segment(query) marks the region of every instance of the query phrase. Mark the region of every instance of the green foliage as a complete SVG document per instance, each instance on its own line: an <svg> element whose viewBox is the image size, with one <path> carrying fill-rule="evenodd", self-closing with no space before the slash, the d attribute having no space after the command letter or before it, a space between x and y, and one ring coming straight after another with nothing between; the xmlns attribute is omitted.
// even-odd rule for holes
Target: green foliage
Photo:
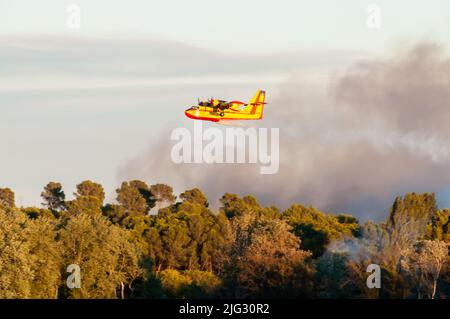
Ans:
<svg viewBox="0 0 450 319"><path fill-rule="evenodd" d="M202 206L208 207L209 205L208 201L206 197L198 188L193 188L195 189L185 191L184 193L180 194L180 200L181 198L184 202L188 202L194 204L198 204Z"/></svg>
<svg viewBox="0 0 450 319"><path fill-rule="evenodd" d="M154 205L155 202L151 193L150 188L145 182L136 180L129 182L123 182L121 186L117 191L117 200L125 210L125 214L128 216L146 215Z"/></svg>
<svg viewBox="0 0 450 319"><path fill-rule="evenodd" d="M10 209L15 207L15 195L13 191L9 188L0 188L0 207L2 207L6 209Z"/></svg>
<svg viewBox="0 0 450 319"><path fill-rule="evenodd" d="M113 204L106 204L102 209L102 214L115 224L122 224L123 220L127 217L127 213L125 207L121 205Z"/></svg>
<svg viewBox="0 0 450 319"><path fill-rule="evenodd" d="M221 266L222 257L220 256L227 241L228 221L220 215L214 215L207 207L207 202L204 200L185 200L183 202L161 210L157 217L155 217L155 226L158 231L162 248L161 253L157 259L157 263L163 267L168 268L185 269L218 270ZM197 199L202 198L201 193L198 189L195 193Z"/></svg>
<svg viewBox="0 0 450 319"><path fill-rule="evenodd" d="M53 215L49 217L43 216L33 220L29 224L29 231L27 235L30 245L30 254L34 259L32 263L33 275L33 280L31 286L31 295L34 298L58 298L59 287L61 283L62 276L60 271L62 264L62 253L63 247L57 239L58 234L57 231L58 225Z"/></svg>
<svg viewBox="0 0 450 319"><path fill-rule="evenodd" d="M6 188L0 189L0 298L261 298L408 298L415 297L444 298L450 295L450 270L448 252L450 212L447 208L438 211L433 194L408 194L403 198L396 198L386 223L367 222L361 225L353 216L344 214L334 215L324 213L314 208L296 204L281 213L277 207L264 207L251 195L224 194L220 200L222 205L217 213L210 210L207 197L197 188L183 192L176 203L172 187L162 184L148 186L144 181L123 182L117 193L117 203L104 203L105 195L102 185L87 180L79 184L72 200L66 200L60 183L50 182L41 193L45 208L30 207L14 208L14 192ZM382 272L382 289L368 289L366 285L367 274L366 269L370 263L380 264ZM66 284L67 268L71 264L78 264L81 270L81 288L69 289ZM158 214L149 214L153 207Z"/></svg>
<svg viewBox="0 0 450 319"><path fill-rule="evenodd" d="M169 204L169 205L174 203L176 199L176 197L173 193L173 188L167 185L163 184L156 184L150 186L150 191L156 202L156 203L160 205Z"/></svg>
<svg viewBox="0 0 450 319"><path fill-rule="evenodd" d="M228 253L229 257L226 262L225 274L228 284L228 289L232 297L243 298L259 297L264 298L287 298L304 297L311 293L313 285L312 279L314 270L308 261L312 253L299 249L300 240L290 232L290 226L280 219L270 219L266 217L257 218L251 213L233 217L232 222L232 240Z"/></svg>
<svg viewBox="0 0 450 319"><path fill-rule="evenodd" d="M138 180L134 180L130 182L128 184L138 190L141 195L144 199L146 203L148 208L147 212L152 208L154 207L155 203L155 199L152 193L151 192L150 188L145 182Z"/></svg>
<svg viewBox="0 0 450 319"><path fill-rule="evenodd" d="M0 298L58 298L58 288L60 283L61 251L59 244L55 239L56 237L55 224L47 218L39 218L31 221L23 212L16 210L6 212L0 209Z"/></svg>
<svg viewBox="0 0 450 319"><path fill-rule="evenodd" d="M44 190L41 194L41 198L42 197L44 201L42 204L49 209L53 211L57 212L65 208L65 194L60 183L56 182L49 182L44 188Z"/></svg>
<svg viewBox="0 0 450 319"><path fill-rule="evenodd" d="M221 210L229 220L236 216L241 216L246 214L250 214L259 217L264 216L273 219L281 217L277 208L273 206L269 207L262 207L258 202L254 196L248 195L241 198L236 194L225 193L220 200L222 206Z"/></svg>
<svg viewBox="0 0 450 319"><path fill-rule="evenodd" d="M158 275L165 295L169 298L183 299L190 298L208 298L217 297L222 285L222 280L212 273L211 272L195 270L185 271L180 271L172 269L168 269L161 271Z"/></svg>
<svg viewBox="0 0 450 319"><path fill-rule="evenodd" d="M352 298L360 295L361 292L357 284L351 267L349 267L349 257L345 254L327 252L317 259L316 266L316 273L315 278L318 297L322 298L331 299Z"/></svg>
<svg viewBox="0 0 450 319"><path fill-rule="evenodd" d="M78 198L84 196L89 196L94 197L98 199L100 203L100 207L103 203L105 198L105 193L102 185L88 180L77 185L77 192L73 194Z"/></svg>
<svg viewBox="0 0 450 319"><path fill-rule="evenodd" d="M21 211L25 213L30 219L36 219L41 217L45 217L50 219L54 219L57 217L54 212L48 209L33 207L26 207L21 209Z"/></svg>
<svg viewBox="0 0 450 319"><path fill-rule="evenodd" d="M25 215L19 212L6 212L0 209L0 298L31 298L31 283L33 276L33 269L29 261L30 255L30 243L27 239L25 230L30 222Z"/></svg>
<svg viewBox="0 0 450 319"><path fill-rule="evenodd" d="M310 250L315 257L322 255L325 251L328 244L335 240L341 239L347 236L353 236L358 233L359 226L358 221L354 218L349 218L348 215L340 215L336 217L331 215L327 215L319 211L313 207L307 207L297 204L295 204L282 213L282 219L292 226L295 234L302 239L302 243L301 247L306 250Z"/></svg>
<svg viewBox="0 0 450 319"><path fill-rule="evenodd" d="M403 224L412 220L420 221L420 231L423 232L426 224L431 218L434 218L438 210L436 201L435 194L423 193L425 194L408 193L403 198L399 197L396 198L392 206L390 215L388 221L388 225L390 228L401 227Z"/></svg>
<svg viewBox="0 0 450 319"><path fill-rule="evenodd" d="M96 215L102 215L102 202L98 197L94 196L90 196L80 195L74 200L66 202L66 206L68 213L73 214L83 214L81 213Z"/></svg>
<svg viewBox="0 0 450 319"><path fill-rule="evenodd" d="M140 253L136 246L132 244L129 232L112 224L103 216L83 213L79 213L63 221L63 227L60 233L60 239L65 248L64 253L64 259L65 265L75 264L79 265L82 271L83 284L80 289L64 290L64 295L69 298L117 298L124 297L124 292L118 293L119 287L122 291L127 284L130 289L133 281L141 275L142 271L139 266Z"/></svg>
<svg viewBox="0 0 450 319"><path fill-rule="evenodd" d="M443 209L445 210L440 210L432 217L430 222L427 225L427 232L425 238L433 240L441 240L450 243L450 209Z"/></svg>

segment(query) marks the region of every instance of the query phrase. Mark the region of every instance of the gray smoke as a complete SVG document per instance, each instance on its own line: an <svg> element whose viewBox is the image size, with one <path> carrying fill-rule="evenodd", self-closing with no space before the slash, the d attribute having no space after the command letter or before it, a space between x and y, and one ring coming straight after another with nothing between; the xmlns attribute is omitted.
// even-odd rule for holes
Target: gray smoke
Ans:
<svg viewBox="0 0 450 319"><path fill-rule="evenodd" d="M178 192L193 187L199 187L207 194L213 203L224 193L253 194L264 204L274 204L284 208L295 202L316 206L327 211L348 211L363 219L383 220L394 197L410 191L437 191L450 183L450 111L450 59L445 49L434 43L420 43L389 58L358 63L337 74L332 74L318 82L294 73L281 87L277 96L268 96L265 119L252 125L263 127L280 127L280 169L276 175L259 175L259 167L252 164L174 164L170 159L170 151L173 144L170 140L171 127L144 153L124 165L119 171L119 179L141 178L155 182L163 182L173 185Z"/></svg>

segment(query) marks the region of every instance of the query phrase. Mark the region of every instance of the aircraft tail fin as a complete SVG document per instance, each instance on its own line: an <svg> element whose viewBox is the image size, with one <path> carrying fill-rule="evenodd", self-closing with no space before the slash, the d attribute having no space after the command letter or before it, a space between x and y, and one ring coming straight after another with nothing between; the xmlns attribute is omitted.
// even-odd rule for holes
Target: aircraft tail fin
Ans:
<svg viewBox="0 0 450 319"><path fill-rule="evenodd" d="M258 118L262 118L264 105L265 103L265 93L267 93L263 90L258 90L255 95L250 101L247 106L250 107L250 114L256 114L261 116Z"/></svg>

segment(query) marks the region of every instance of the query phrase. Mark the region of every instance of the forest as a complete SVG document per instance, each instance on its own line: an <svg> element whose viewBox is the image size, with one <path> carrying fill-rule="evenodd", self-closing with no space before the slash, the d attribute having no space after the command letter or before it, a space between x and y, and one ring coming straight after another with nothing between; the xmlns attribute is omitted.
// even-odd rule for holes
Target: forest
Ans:
<svg viewBox="0 0 450 319"><path fill-rule="evenodd" d="M208 200L201 190L194 188L175 196L171 186L163 184L150 185L138 180L123 182L116 191L116 201L106 204L103 186L90 180L78 184L72 200L67 200L62 184L50 181L42 190L42 207L16 207L14 191L9 188L0 188L0 298L70 299L111 298L123 299L138 298L234 298L239 299L274 298L377 299L446 299L450 297L450 268L448 247L450 242L450 209L438 209L434 193L408 193L395 199L385 221L378 223L371 221L362 223L350 214L323 212L313 207L296 203L285 210L261 205L255 197L225 193L220 200L220 208L216 211L210 209ZM369 288L366 282L368 275L367 266L375 263L381 268L381 284L379 288ZM67 266L77 264L80 270L80 287L69 288Z"/></svg>

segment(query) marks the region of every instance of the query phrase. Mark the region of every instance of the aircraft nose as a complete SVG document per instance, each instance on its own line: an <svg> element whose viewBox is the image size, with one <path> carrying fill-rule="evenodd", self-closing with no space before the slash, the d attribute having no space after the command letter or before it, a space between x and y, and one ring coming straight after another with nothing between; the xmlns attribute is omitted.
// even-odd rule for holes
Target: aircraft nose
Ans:
<svg viewBox="0 0 450 319"><path fill-rule="evenodd" d="M185 115L190 118L192 119L196 119L199 118L200 114L200 110L198 108L192 107L185 111Z"/></svg>
<svg viewBox="0 0 450 319"><path fill-rule="evenodd" d="M193 118L195 117L194 110L190 109L188 109L185 111L185 115L189 118Z"/></svg>

